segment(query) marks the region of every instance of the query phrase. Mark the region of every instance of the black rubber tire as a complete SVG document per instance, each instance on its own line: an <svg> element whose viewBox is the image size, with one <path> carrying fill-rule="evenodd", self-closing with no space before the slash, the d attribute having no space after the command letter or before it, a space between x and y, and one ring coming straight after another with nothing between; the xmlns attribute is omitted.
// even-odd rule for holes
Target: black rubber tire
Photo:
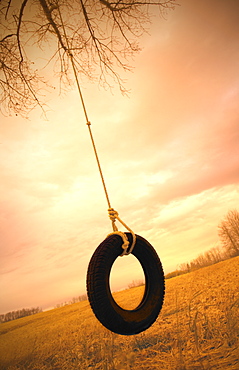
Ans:
<svg viewBox="0 0 239 370"><path fill-rule="evenodd" d="M127 335L133 335L142 332L151 326L157 318L163 304L164 295L165 289L163 269L159 258L156 252L149 242L140 236L136 235L136 243L132 253L139 261L143 269L145 277L145 291L141 302L134 310L126 310L120 307L115 301L111 293L109 279L112 266L117 257L122 254L122 238L116 234L108 237L101 243L95 251L89 263L87 274L87 291L90 304L95 315L100 322L108 329L118 334ZM132 242L132 237L131 233L126 233L129 241ZM121 257L127 259L127 257Z"/></svg>

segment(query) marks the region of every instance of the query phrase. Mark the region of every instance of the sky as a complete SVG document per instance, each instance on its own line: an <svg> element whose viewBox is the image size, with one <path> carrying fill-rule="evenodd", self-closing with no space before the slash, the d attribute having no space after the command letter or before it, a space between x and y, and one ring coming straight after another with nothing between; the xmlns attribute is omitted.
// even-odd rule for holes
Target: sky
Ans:
<svg viewBox="0 0 239 370"><path fill-rule="evenodd" d="M127 86L131 91L128 97L121 95L117 88L112 93L99 88L97 84L85 81L82 89L112 207L116 209L124 222L137 234L141 235L151 243L159 255L166 274L213 247L221 245L216 227L230 209L238 209L239 183L239 6L238 0L227 0L195 1L181 0L175 10L169 12L165 18L154 17L150 32L141 41L142 50L132 63L134 71L127 74ZM85 293L87 267L93 252L112 230L107 210L107 205L77 90L75 88L59 97L56 93L49 96L47 118L43 117L38 109L31 113L29 119L13 116L9 117L1 116L0 125L0 255L0 289L1 293L0 314L21 308L41 306L45 309ZM143 277L141 268L136 258L131 255L116 259L111 276L111 290L121 289L133 281ZM120 231L125 229L117 224Z"/></svg>

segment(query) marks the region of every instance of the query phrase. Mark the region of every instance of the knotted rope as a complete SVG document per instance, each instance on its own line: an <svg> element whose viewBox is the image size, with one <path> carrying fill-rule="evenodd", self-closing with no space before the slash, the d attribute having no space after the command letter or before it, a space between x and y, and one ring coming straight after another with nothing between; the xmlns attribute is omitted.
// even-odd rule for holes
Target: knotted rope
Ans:
<svg viewBox="0 0 239 370"><path fill-rule="evenodd" d="M127 255L131 253L135 245L136 241L136 236L132 230L120 219L118 212L113 209L114 208L109 208L108 211L109 217L112 222L113 233L108 234L108 236L115 234L117 234L121 236L123 240L123 246L122 244L123 252L121 255L122 256ZM120 231L118 231L118 229L115 223L116 221L117 219L132 235L133 239L130 249L129 246L129 242L127 237L126 234ZM128 249L129 247L129 251Z"/></svg>

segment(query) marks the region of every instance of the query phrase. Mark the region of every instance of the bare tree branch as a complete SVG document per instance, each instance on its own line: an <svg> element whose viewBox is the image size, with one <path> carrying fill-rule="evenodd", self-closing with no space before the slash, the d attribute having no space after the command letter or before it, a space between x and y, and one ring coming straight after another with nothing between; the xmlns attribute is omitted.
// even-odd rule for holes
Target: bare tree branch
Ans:
<svg viewBox="0 0 239 370"><path fill-rule="evenodd" d="M49 8L45 0L39 0L40 3L47 18L49 22L56 34L62 48L63 48L66 52L67 48L64 44L59 30L56 24L53 19L51 14L53 10L57 9L57 6L51 6L53 7Z"/></svg>
<svg viewBox="0 0 239 370"><path fill-rule="evenodd" d="M92 0L22 0L15 2L8 0L1 0L0 5L0 94L1 112L8 114L14 113L26 116L28 111L38 104L44 111L43 99L44 91L50 88L50 82L45 79L45 70L53 67L60 82L60 86L67 88L72 85L71 77L70 60L73 56L78 75L85 76L90 79L97 80L100 85L111 88L116 82L122 92L126 92L125 84L122 80L120 70L131 70L130 58L140 50L138 40L146 30L151 18L150 11L151 7L158 7L161 16L166 10L175 8L175 0L122 1ZM38 68L39 62L39 55L42 50L42 58L46 59L45 66ZM37 48L37 59L33 59L31 48Z"/></svg>

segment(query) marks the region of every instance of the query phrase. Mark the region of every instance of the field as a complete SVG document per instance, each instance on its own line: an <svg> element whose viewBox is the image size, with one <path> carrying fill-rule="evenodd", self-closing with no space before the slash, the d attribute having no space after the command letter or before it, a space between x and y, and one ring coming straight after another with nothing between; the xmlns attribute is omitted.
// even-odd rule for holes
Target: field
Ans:
<svg viewBox="0 0 239 370"><path fill-rule="evenodd" d="M164 370L207 370L212 369L239 370L239 322L238 318L239 306L239 257L231 259L166 281L166 294L164 306L157 320L152 327L145 332L134 336L123 336L112 333L106 329L97 321L92 312L87 301L74 304L9 322L0 324L0 369L14 370L19 369L49 370L74 369L126 370L130 369L143 370L152 370L157 369ZM115 299L123 306L129 304L135 304L144 287L135 287L122 292L115 293Z"/></svg>

